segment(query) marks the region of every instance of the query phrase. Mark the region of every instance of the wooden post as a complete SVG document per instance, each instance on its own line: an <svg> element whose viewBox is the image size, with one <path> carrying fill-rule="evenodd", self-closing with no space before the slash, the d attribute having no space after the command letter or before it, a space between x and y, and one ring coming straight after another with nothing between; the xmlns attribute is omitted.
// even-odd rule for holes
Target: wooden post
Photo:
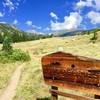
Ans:
<svg viewBox="0 0 100 100"><path fill-rule="evenodd" d="M58 95L57 94L53 94L52 92L51 96L51 100L58 100ZM58 90L58 87L52 86L51 85L51 89L56 90Z"/></svg>
<svg viewBox="0 0 100 100"><path fill-rule="evenodd" d="M96 95L95 93L94 98L96 99L100 99L100 95ZM98 74L99 78L99 85L100 83L100 73L98 73L99 75Z"/></svg>
<svg viewBox="0 0 100 100"><path fill-rule="evenodd" d="M100 95L94 95L95 100L96 99L100 99Z"/></svg>

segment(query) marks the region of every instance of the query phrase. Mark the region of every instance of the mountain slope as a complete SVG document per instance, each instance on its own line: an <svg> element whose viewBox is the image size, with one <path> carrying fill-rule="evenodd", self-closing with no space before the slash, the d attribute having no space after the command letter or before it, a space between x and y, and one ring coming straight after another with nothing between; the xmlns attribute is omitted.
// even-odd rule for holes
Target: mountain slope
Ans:
<svg viewBox="0 0 100 100"><path fill-rule="evenodd" d="M6 37L4 36L10 36L12 38L13 42L17 42L26 41L38 39L42 36L39 34L38 34L34 33L36 34L32 33L25 32L19 29L15 26L10 25L6 23L0 23L0 43L2 43L4 38Z"/></svg>
<svg viewBox="0 0 100 100"><path fill-rule="evenodd" d="M0 33L5 33L5 32L10 34L14 32L18 32L19 34L23 34L24 32L18 29L14 26L12 26L8 24L4 23L0 23Z"/></svg>
<svg viewBox="0 0 100 100"><path fill-rule="evenodd" d="M100 28L94 28L96 29L86 30L81 32L82 35L86 34L90 35L88 34L93 34L95 31L96 33L100 32Z"/></svg>
<svg viewBox="0 0 100 100"><path fill-rule="evenodd" d="M56 37L60 37L73 36L78 34L81 35L89 34L87 35L92 34L95 32L100 32L100 28L94 28L96 29L86 30L75 30L67 31L67 30L54 33L54 34Z"/></svg>
<svg viewBox="0 0 100 100"><path fill-rule="evenodd" d="M78 34L82 32L82 30L75 30L69 31L65 30L65 31L56 32L55 35L55 36L60 37L73 36Z"/></svg>
<svg viewBox="0 0 100 100"><path fill-rule="evenodd" d="M12 37L13 41L16 42L19 40L21 40L24 35L24 38L27 34L24 32L18 29L14 26L12 26L8 24L4 23L0 23L0 42L1 44L5 36L8 36Z"/></svg>

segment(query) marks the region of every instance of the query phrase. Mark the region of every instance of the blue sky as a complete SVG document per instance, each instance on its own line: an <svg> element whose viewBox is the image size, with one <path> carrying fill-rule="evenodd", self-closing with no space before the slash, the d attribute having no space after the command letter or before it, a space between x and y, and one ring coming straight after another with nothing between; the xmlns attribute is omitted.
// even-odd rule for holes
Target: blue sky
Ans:
<svg viewBox="0 0 100 100"><path fill-rule="evenodd" d="M91 29L96 27L100 27L100 0L0 0L0 22L5 22L16 26L21 29L25 31L33 32L37 31L36 32L46 33L58 31L67 30L87 29Z"/></svg>

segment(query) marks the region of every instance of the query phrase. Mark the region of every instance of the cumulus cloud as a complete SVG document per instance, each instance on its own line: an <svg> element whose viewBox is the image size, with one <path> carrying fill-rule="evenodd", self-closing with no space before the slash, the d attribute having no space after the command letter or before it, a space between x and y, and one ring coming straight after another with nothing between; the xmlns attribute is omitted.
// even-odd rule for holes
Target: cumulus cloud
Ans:
<svg viewBox="0 0 100 100"><path fill-rule="evenodd" d="M80 1L76 3L76 5L78 8L82 8L86 6L87 7L92 7L96 9L96 10L100 10L100 0L89 0L83 1L85 0L80 0Z"/></svg>
<svg viewBox="0 0 100 100"><path fill-rule="evenodd" d="M91 11L87 14L87 16L91 21L92 24L100 24L100 13L99 12Z"/></svg>
<svg viewBox="0 0 100 100"><path fill-rule="evenodd" d="M0 12L0 17L3 17L4 15L4 13Z"/></svg>
<svg viewBox="0 0 100 100"><path fill-rule="evenodd" d="M81 8L86 6L89 7L93 6L93 0L87 0L85 1L81 0L76 4L77 6L77 7Z"/></svg>
<svg viewBox="0 0 100 100"><path fill-rule="evenodd" d="M98 10L100 10L100 0L94 0L95 2L95 8Z"/></svg>
<svg viewBox="0 0 100 100"><path fill-rule="evenodd" d="M13 22L13 26L14 25L18 24L18 20L16 18Z"/></svg>
<svg viewBox="0 0 100 100"><path fill-rule="evenodd" d="M86 6L86 2L81 0L76 4L78 8L82 8L82 7Z"/></svg>
<svg viewBox="0 0 100 100"><path fill-rule="evenodd" d="M57 20L58 18L58 17L55 13L51 12L50 15L51 17Z"/></svg>
<svg viewBox="0 0 100 100"><path fill-rule="evenodd" d="M71 12L69 16L65 16L64 18L64 22L55 22L51 21L51 30L55 31L58 30L66 30L77 29L80 25L82 21L83 18L82 17L78 12Z"/></svg>

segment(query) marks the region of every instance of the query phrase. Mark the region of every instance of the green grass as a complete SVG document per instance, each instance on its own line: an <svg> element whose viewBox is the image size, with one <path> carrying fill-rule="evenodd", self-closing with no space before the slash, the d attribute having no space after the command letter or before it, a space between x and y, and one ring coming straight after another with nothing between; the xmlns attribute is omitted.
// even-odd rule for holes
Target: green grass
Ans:
<svg viewBox="0 0 100 100"><path fill-rule="evenodd" d="M79 35L81 36L76 36L60 38L55 38L40 40L30 42L26 42L18 43L14 45L15 48L19 48L26 51L30 53L32 59L27 65L23 67L22 74L19 84L17 88L16 96L15 96L14 100L36 100L36 98L41 98L50 97L49 91L48 93L49 87L47 85L46 86L43 79L42 70L41 61L41 57L49 53L55 52L59 50L58 49L62 47L64 51L65 52L74 53L72 54L78 55L90 57L100 59L100 36L97 42L95 44L91 43L90 42L90 36L86 35L83 36ZM79 92L77 92L79 95L84 95L88 96L88 94L83 94ZM63 90L67 92L73 92L71 91L67 90ZM77 93L76 92L77 91L73 91L74 92L73 93ZM60 99L63 100L67 100L65 99Z"/></svg>
<svg viewBox="0 0 100 100"><path fill-rule="evenodd" d="M19 61L23 61L23 62L31 60L31 59L28 53L26 52L21 51L23 50L17 49L13 49L15 50L10 51L12 52L0 51L0 63L9 63Z"/></svg>
<svg viewBox="0 0 100 100"><path fill-rule="evenodd" d="M12 75L12 74L16 68L20 63L18 63L20 62L14 63L4 64L0 63L0 94L4 88L8 85L10 78Z"/></svg>

